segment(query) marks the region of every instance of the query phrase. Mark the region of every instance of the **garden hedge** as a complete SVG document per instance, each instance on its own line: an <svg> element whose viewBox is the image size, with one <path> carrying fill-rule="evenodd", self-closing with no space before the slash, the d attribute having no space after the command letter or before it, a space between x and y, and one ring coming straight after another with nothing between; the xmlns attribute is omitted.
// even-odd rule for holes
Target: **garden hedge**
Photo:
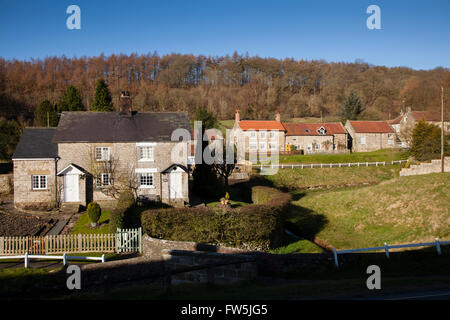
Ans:
<svg viewBox="0 0 450 320"><path fill-rule="evenodd" d="M254 204L234 209L225 210L204 208L175 208L143 211L141 221L144 232L152 237L180 241L190 241L213 244L221 244L241 247L252 249L266 250L278 246L284 233L283 216L290 203L291 196L276 189L258 186L252 188L252 197Z"/></svg>

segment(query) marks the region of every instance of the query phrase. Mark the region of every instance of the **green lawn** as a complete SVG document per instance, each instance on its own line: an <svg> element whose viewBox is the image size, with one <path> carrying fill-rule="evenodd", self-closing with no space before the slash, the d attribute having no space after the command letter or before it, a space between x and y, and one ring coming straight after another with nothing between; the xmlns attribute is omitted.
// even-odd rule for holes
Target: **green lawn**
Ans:
<svg viewBox="0 0 450 320"><path fill-rule="evenodd" d="M450 173L401 177L383 182L373 186L318 192L298 192L294 193L293 207L288 214L287 221L290 230L298 235L309 239L316 237L324 240L329 244L339 249L356 248L379 246L386 242L390 244L399 244L417 242L433 242L436 236L443 240L450 240L450 183Z"/></svg>
<svg viewBox="0 0 450 320"><path fill-rule="evenodd" d="M318 154L296 155L279 155L279 163L303 163L307 164L312 163L337 163L370 162L377 162L403 160L407 159L410 154L406 151L382 150L379 150L371 152L358 152L343 154Z"/></svg>
<svg viewBox="0 0 450 320"><path fill-rule="evenodd" d="M103 234L110 233L109 228L109 223L110 211L102 211L101 217L97 223L97 227L93 228L91 227L89 218L87 212L83 213L75 224L71 232L73 234L79 234L77 233L86 234Z"/></svg>
<svg viewBox="0 0 450 320"><path fill-rule="evenodd" d="M262 180L261 183L272 185L278 188L293 190L301 190L311 188L331 188L371 184L375 184L394 177L400 169L398 164L393 166L383 166L377 167L373 166L365 167L320 168L306 169L295 168L293 169L279 169L277 174L273 175L251 175L255 181Z"/></svg>

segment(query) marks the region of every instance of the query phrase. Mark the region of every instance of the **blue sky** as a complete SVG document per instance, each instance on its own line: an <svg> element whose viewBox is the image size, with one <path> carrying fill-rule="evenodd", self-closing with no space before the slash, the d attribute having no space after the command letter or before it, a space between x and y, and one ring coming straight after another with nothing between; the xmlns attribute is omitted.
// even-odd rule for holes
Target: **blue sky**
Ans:
<svg viewBox="0 0 450 320"><path fill-rule="evenodd" d="M189 53L215 56L231 54L235 51L251 55L280 58L291 57L298 59L354 62L357 58L376 65L395 66L406 66L416 69L432 69L439 66L450 68L450 0L396 0L382 1L348 0L342 1L320 0L280 0L202 1L198 0L146 1L129 0L125 1L76 0L32 1L14 0L1 0L0 13L0 56L9 59L43 58L52 55L72 57L104 55L123 53ZM66 7L76 3L81 9L81 30L68 30L66 26ZM369 30L366 26L367 15L366 10L371 3L381 7L381 30Z"/></svg>

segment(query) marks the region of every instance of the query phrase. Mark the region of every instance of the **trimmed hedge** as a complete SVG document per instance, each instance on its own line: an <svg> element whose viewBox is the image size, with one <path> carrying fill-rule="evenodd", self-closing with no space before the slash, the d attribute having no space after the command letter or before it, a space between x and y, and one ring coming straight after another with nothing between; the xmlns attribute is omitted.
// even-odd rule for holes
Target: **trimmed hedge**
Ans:
<svg viewBox="0 0 450 320"><path fill-rule="evenodd" d="M284 233L283 215L292 200L290 194L282 193L276 189L265 187L253 187L252 192L252 199L255 199L255 204L233 209L215 211L208 208L177 208L150 210L142 212L141 221L145 233L152 237L181 241L190 241L213 244L223 244L254 249L267 250L279 245Z"/></svg>

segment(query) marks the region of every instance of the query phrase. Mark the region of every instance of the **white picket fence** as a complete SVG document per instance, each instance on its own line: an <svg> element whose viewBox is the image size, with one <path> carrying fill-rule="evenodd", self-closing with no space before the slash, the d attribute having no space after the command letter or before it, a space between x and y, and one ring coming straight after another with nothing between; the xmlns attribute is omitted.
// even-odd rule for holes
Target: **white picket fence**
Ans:
<svg viewBox="0 0 450 320"><path fill-rule="evenodd" d="M68 261L71 260L78 260L97 261L101 261L102 263L106 262L106 258L104 253L101 257L72 256L68 256L68 255L64 253L64 254L60 256L50 255L30 255L27 253L23 254L25 255L4 256L0 256L0 260L23 259L24 259L24 267L27 268L29 267L29 260L31 259L62 260L63 264L63 265L67 265Z"/></svg>
<svg viewBox="0 0 450 320"><path fill-rule="evenodd" d="M119 253L124 252L142 252L142 243L141 228L136 229L117 229L117 233L103 234L80 234L58 235L50 235L42 237L35 237L31 236L23 237L0 237L0 255L22 255L26 253L38 255L74 253L103 252L115 252Z"/></svg>
<svg viewBox="0 0 450 320"><path fill-rule="evenodd" d="M267 168L291 169L298 168L304 169L311 168L322 168L353 167L384 166L405 163L409 160L396 160L394 161L372 162L365 162L343 163L327 163L305 164L266 164L268 165L260 164L256 164L251 166L262 169Z"/></svg>
<svg viewBox="0 0 450 320"><path fill-rule="evenodd" d="M385 242L384 245L385 246L354 249L342 250L336 250L336 248L333 250L335 266L339 268L338 254L351 253L360 252L375 251L384 250L387 258L390 259L389 253L389 249L406 248L417 247L436 246L437 254L441 255L442 251L440 246L450 244L450 241L440 241L436 237L435 242L423 243L406 244L398 245L388 245Z"/></svg>

